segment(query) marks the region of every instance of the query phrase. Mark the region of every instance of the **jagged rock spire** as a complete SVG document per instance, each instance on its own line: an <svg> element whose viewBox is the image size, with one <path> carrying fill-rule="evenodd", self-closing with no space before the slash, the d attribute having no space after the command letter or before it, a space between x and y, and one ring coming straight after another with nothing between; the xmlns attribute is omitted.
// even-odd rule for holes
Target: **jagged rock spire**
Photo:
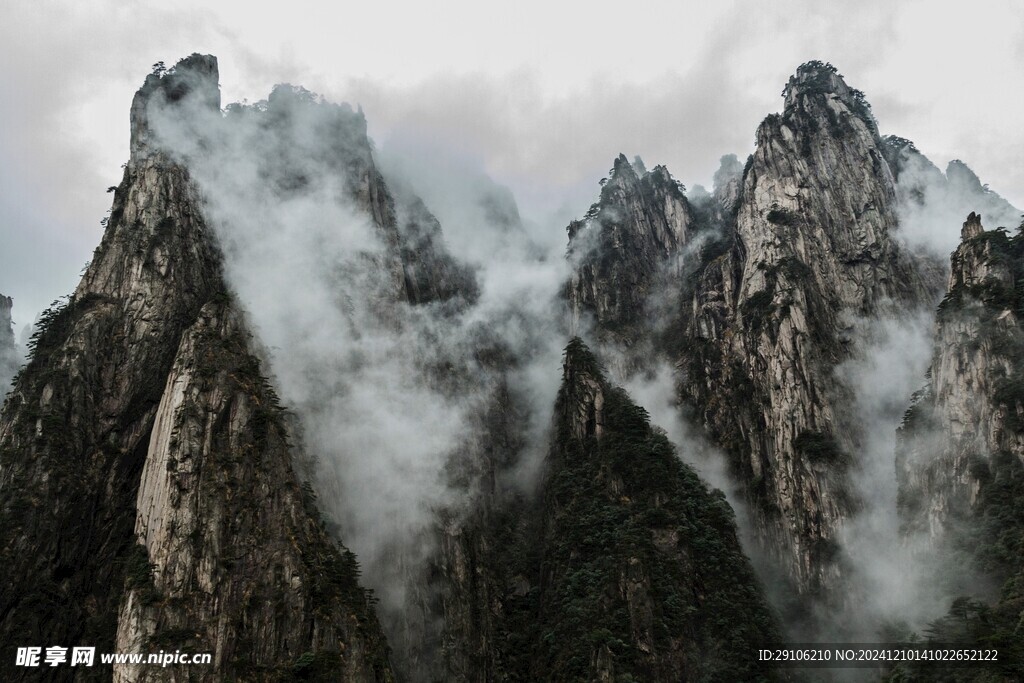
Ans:
<svg viewBox="0 0 1024 683"><path fill-rule="evenodd" d="M16 371L19 360L11 318L11 312L13 305L13 299L0 294L0 404Z"/></svg>
<svg viewBox="0 0 1024 683"><path fill-rule="evenodd" d="M12 326L11 311L13 307L13 298L0 294L0 348L8 343L14 344L14 334Z"/></svg>
<svg viewBox="0 0 1024 683"><path fill-rule="evenodd" d="M147 77L143 85L134 96L130 112L131 126L130 151L133 160L139 159L149 151L152 141L152 131L150 127L150 108L154 103L158 106L181 101L188 96L189 100L212 111L220 111L219 73L218 62L215 56L196 53L181 60L172 68L162 73L154 72Z"/></svg>
<svg viewBox="0 0 1024 683"><path fill-rule="evenodd" d="M962 227L961 234L962 239L965 240L981 235L984 231L981 220L981 215L971 211Z"/></svg>
<svg viewBox="0 0 1024 683"><path fill-rule="evenodd" d="M664 166L659 165L648 171L640 164L631 164L623 153L614 160L610 177L603 185L598 202L593 205L582 220L574 221L568 226L570 260L575 268L568 290L573 329L578 331L596 321L600 329L628 346L645 324L645 302L654 281L663 276L670 277L677 265L675 258L691 237L693 222L691 208L681 186Z"/></svg>

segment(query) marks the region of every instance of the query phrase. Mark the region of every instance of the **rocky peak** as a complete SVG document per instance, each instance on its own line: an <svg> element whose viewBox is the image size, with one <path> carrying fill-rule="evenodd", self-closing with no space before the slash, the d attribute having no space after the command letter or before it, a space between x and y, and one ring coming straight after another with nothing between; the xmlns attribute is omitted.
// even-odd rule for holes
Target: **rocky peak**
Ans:
<svg viewBox="0 0 1024 683"><path fill-rule="evenodd" d="M627 171L631 172L636 177L637 172L624 154L620 153L613 163L612 172L612 178L614 179L620 172Z"/></svg>
<svg viewBox="0 0 1024 683"><path fill-rule="evenodd" d="M2 403L20 359L17 351L11 317L11 311L14 301L9 297L0 295L0 403Z"/></svg>
<svg viewBox="0 0 1024 683"><path fill-rule="evenodd" d="M131 132L130 149L133 160L146 153L152 142L152 131L150 125L150 107L155 103L160 106L184 101L219 112L220 107L219 72L217 58L211 55L201 55L197 53L181 60L170 69L164 70L159 67L147 77L143 85L135 94L131 107Z"/></svg>
<svg viewBox="0 0 1024 683"><path fill-rule="evenodd" d="M799 66L796 71L789 79L784 90L784 95L787 107L793 105L799 97L806 95L825 94L834 94L840 97L849 96L850 89L835 67L829 63L823 63L817 60L812 60Z"/></svg>
<svg viewBox="0 0 1024 683"><path fill-rule="evenodd" d="M8 343L14 344L14 334L12 325L11 312L13 305L13 298L0 294L0 347Z"/></svg>
<svg viewBox="0 0 1024 683"><path fill-rule="evenodd" d="M1019 324L1024 305L1024 239L999 229L984 231L979 214L971 212L962 228L963 240L952 255L949 290L939 307L927 384L916 392L899 428L896 453L899 515L910 545L925 542L935 555L934 570L945 589L971 598L951 601L954 607L980 598L989 604L974 603L984 609L984 626L971 636L999 648L1018 643L1021 613L1020 585L1024 585L1024 471L1024 333ZM932 628L936 640L945 636L941 629ZM1019 660L1010 666L1019 672Z"/></svg>
<svg viewBox="0 0 1024 683"><path fill-rule="evenodd" d="M998 289L1013 290L1014 266L1007 257L1009 245L1016 243L1007 238L1004 230L985 231L979 214L972 212L963 224L961 232L962 241L952 255L948 291L953 296L965 295L983 300L992 297Z"/></svg>
<svg viewBox="0 0 1024 683"><path fill-rule="evenodd" d="M756 151L744 180L744 203L738 219L739 233L753 261L744 273L744 295L762 287L766 270L756 262L764 257L775 263L792 256L813 267L815 280L836 305L862 311L873 307L875 301L909 299L924 300L929 285L921 281L920 273L910 273L914 257L901 248L894 238L897 224L895 181L881 150L882 145L861 92L848 88L832 66L811 63L800 68L787 87L787 105L782 115L771 115L759 126ZM907 277L892 278L894 271L906 271Z"/></svg>
<svg viewBox="0 0 1024 683"><path fill-rule="evenodd" d="M801 65L789 80L783 92L785 101L784 118L801 113L812 114L827 114L831 120L833 115L842 115L844 111L855 114L868 128L877 134L877 129L862 91L849 87L833 65L815 60Z"/></svg>
<svg viewBox="0 0 1024 683"><path fill-rule="evenodd" d="M329 536L311 497L302 488L299 467L306 459L294 446L241 314L224 281L222 252L206 219L209 198L198 189L191 167L155 146L150 107L158 101L184 114L190 102L219 112L216 58L192 55L168 71L156 70L137 93L132 106L132 157L117 188L103 239L72 298L42 314L30 360L0 414L0 561L6 569L0 588L0 642L15 643L19 634L33 634L43 642L95 644L101 651L144 650L156 643L216 654L202 680L278 678L304 667L325 668L344 680L391 681L385 644L367 595L359 586L354 558ZM168 681L176 676L172 671L118 666L114 681ZM8 647L3 645L4 680L22 680Z"/></svg>
<svg viewBox="0 0 1024 683"><path fill-rule="evenodd" d="M684 401L692 401L710 433L730 455L734 473L745 485L753 522L766 556L777 559L800 593L828 600L842 580L838 549L838 529L857 504L847 477L862 435L849 410L850 392L835 370L854 351L847 330L859 318L930 305L942 281L896 238L898 223L895 185L868 107L860 92L849 87L830 64L810 63L800 67L787 86L784 112L768 116L758 129L756 149L743 171L736 209L729 221L723 249L708 249L683 309L681 340L676 340ZM735 170L722 173L735 183Z"/></svg>
<svg viewBox="0 0 1024 683"><path fill-rule="evenodd" d="M978 193L983 193L985 189L979 178L969 166L958 158L950 161L947 165L945 174L951 185L970 191Z"/></svg>
<svg viewBox="0 0 1024 683"><path fill-rule="evenodd" d="M972 212L962 226L962 241L951 257L951 273L947 294L939 306L932 360L925 388L918 392L901 425L897 459L901 490L900 507L906 529L925 532L939 542L949 533L962 533L962 521L970 519L985 503L987 490L1000 475L1018 477L1008 466L1019 468L1024 459L1024 382L1024 338L1018 322L1024 303L1019 284L1024 274L1024 241L1001 230L984 230L980 215Z"/></svg>
<svg viewBox="0 0 1024 683"><path fill-rule="evenodd" d="M805 64L791 79L783 93L785 103L782 113L769 115L758 128L756 136L757 147L762 148L781 137L792 146L799 145L799 157L812 157L817 151L812 143L822 131L831 138L842 139L847 137L879 143L877 126L862 92L848 87L832 65L821 65L808 70Z"/></svg>
<svg viewBox="0 0 1024 683"><path fill-rule="evenodd" d="M274 130L283 132L281 143L299 146L303 155L325 162L331 170L343 172L354 167L373 167L374 163L365 115L361 109L355 110L347 103L335 104L302 87L289 84L279 84L274 86L267 99L265 112L269 124Z"/></svg>
<svg viewBox="0 0 1024 683"><path fill-rule="evenodd" d="M984 231L981 221L981 215L971 212L962 226L961 235L962 240L967 240L981 235Z"/></svg>
<svg viewBox="0 0 1024 683"><path fill-rule="evenodd" d="M534 651L531 680L644 681L687 681L697 670L709 680L776 680L776 675L742 651L756 643L776 639L776 627L748 562L741 554L731 511L720 492L711 491L681 459L662 431L651 425L649 415L620 388L608 381L591 350L577 337L566 348L562 385L557 398L554 437L547 466L541 510L543 537L536 606L532 611L542 637ZM743 637L725 637L739 628Z"/></svg>
<svg viewBox="0 0 1024 683"><path fill-rule="evenodd" d="M727 213L734 210L742 188L743 166L735 154L728 154L721 157L719 169L715 173L713 177L713 196L720 210Z"/></svg>
<svg viewBox="0 0 1024 683"><path fill-rule="evenodd" d="M364 113L347 104L334 104L298 85L276 84L266 100L251 104L231 103L221 117L217 59L211 56L192 55L170 69L151 73L132 104L132 157L128 172L152 156L188 169L190 178L208 197L213 211L236 216L234 228L245 230L237 208L272 198L281 202L319 197L326 187L337 187L336 201L345 210L354 209L372 219L383 247L363 252L381 295L389 300L396 296L413 303L458 299L453 306L476 295L473 271L450 256L435 218L412 193L397 196L385 181L375 159ZM252 182L234 184L223 181L237 165L254 170Z"/></svg>
<svg viewBox="0 0 1024 683"><path fill-rule="evenodd" d="M611 337L624 346L631 346L644 319L648 295L655 280L678 270L675 258L690 238L694 226L691 209L681 186L663 165L638 175L637 168L623 154L614 161L608 180L604 181L598 202L593 205L582 220L574 221L567 228L569 239L568 252L575 269L568 289L575 330L585 318L598 322L603 335Z"/></svg>

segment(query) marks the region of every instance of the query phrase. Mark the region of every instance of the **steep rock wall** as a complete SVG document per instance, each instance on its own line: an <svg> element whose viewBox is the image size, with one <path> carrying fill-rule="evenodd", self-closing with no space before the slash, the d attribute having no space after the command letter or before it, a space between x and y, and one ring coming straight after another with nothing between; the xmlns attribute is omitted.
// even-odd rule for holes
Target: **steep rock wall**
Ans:
<svg viewBox="0 0 1024 683"><path fill-rule="evenodd" d="M739 177L734 160L724 159L714 197L700 206L693 224L668 243L642 217L659 206L636 189L625 199L612 197L606 184L598 209L626 221L618 233L635 235L631 241L607 239L590 260L630 270L630 277L594 279L578 266L569 300L634 301L636 310L656 311L639 337L651 341L654 354L625 369L636 372L659 356L676 367L680 397L728 454L734 475L742 482L762 550L781 567L799 593L826 597L839 580L843 562L836 532L859 503L847 480L862 434L853 417L851 392L834 371L853 352L858 321L926 309L938 298L942 269L930 256L911 253L899 241L896 184L864 94L849 87L831 65L813 62L803 65L786 85L784 112L767 117L757 130L757 147ZM651 306L651 286L640 286L664 271L675 275L659 296L677 302L674 311ZM616 318L597 316L602 357L615 358L623 344L609 333ZM637 248L648 243L665 247L656 251ZM643 209L623 210L636 203Z"/></svg>
<svg viewBox="0 0 1024 683"><path fill-rule="evenodd" d="M284 432L217 475L218 459L240 458L231 449L254 439L260 413L252 407L269 396L266 386L238 388L255 377L224 378L234 367L259 365L244 342L224 362L190 366L199 333L245 340L244 328L227 307L220 256L189 171L153 145L148 124L151 101L173 103L197 91L205 107L219 108L216 58L193 54L164 76L151 75L132 102L132 154L119 185L103 240L73 297L42 316L31 358L0 418L0 509L3 515L0 554L7 569L0 590L0 631L6 644L2 662L10 681L36 672L12 668L14 644L85 645L106 653L130 643L165 646L192 639L216 653L217 665L181 674L170 669L147 671L145 680L167 680L182 674L193 680L219 680L246 670L239 664L284 667L321 664L294 658L319 649L343 649L347 658L327 669L359 672L360 680L390 680L386 646L356 579L354 563L319 528L312 506L300 504L292 452L283 444ZM110 680L110 668L56 668L56 680ZM326 566L350 589L313 601ZM281 564L256 567L253 543L255 539L281 552ZM274 606L250 604L254 596L276 590L286 582L297 592ZM234 592L222 574L234 561L251 570ZM232 474L260 487L239 490L223 480ZM279 491L265 488L271 475L286 483ZM138 680L138 672L119 670L118 680ZM168 420L187 431L169 437ZM183 633L185 616L199 618ZM213 383L202 393L195 386L198 381ZM261 527L252 528L257 510Z"/></svg>

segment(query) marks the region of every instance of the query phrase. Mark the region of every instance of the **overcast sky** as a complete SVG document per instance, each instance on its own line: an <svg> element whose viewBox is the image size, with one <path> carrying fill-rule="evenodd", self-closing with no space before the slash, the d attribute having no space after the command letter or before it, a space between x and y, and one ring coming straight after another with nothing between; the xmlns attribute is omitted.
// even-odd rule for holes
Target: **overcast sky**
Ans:
<svg viewBox="0 0 1024 683"><path fill-rule="evenodd" d="M781 107L780 90L797 65L812 58L830 61L871 101L882 132L906 136L941 167L951 158L963 158L995 191L1024 206L1024 3L975 1L969 4L946 2L564 2L557 0L505 2L217 2L178 0L174 2L7 2L0 11L0 292L15 297L15 321L22 326L55 297L70 292L101 235L100 221L111 202L104 189L118 183L128 152L128 111L132 95L156 61L172 62L195 51L219 56L223 102L262 99L277 82L301 84L334 100L363 105L377 148L427 151L478 167L513 190L525 215L563 240L565 220L586 210L616 154L641 155L649 166L663 162L684 184L708 184L722 153L749 154L758 121Z"/></svg>

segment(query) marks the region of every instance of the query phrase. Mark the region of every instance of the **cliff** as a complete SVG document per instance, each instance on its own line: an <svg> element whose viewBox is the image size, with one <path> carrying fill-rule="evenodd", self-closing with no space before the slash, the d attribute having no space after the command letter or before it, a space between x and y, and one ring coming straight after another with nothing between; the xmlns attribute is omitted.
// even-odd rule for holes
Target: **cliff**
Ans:
<svg viewBox="0 0 1024 683"><path fill-rule="evenodd" d="M13 300L0 294L0 393L6 394L20 364L20 359L16 344L11 315Z"/></svg>
<svg viewBox="0 0 1024 683"><path fill-rule="evenodd" d="M12 668L14 644L94 645L98 651L184 649L214 653L214 667L190 669L189 680L247 679L305 674L368 681L392 680L387 649L351 555L328 536L298 474L299 451L292 446L244 323L225 286L220 253L189 171L155 144L148 123L156 101L165 109L192 94L215 113L219 107L216 58L193 54L165 75L150 75L132 103L132 154L116 192L105 235L77 289L66 304L45 312L34 339L31 357L0 417L0 508L3 514L0 553L6 570L0 592L5 675L15 681L38 672ZM118 667L115 680L173 680L172 669ZM58 679L109 679L109 668L63 668L53 671Z"/></svg>
<svg viewBox="0 0 1024 683"><path fill-rule="evenodd" d="M778 626L749 563L740 549L733 514L720 491L710 491L692 469L682 463L669 441L622 389L610 385L593 354L576 338L566 348L562 382L555 408L552 440L542 475L540 498L534 504L520 501L492 510L488 525L460 541L455 563L445 568L467 585L466 595L483 599L476 621L488 638L473 634L481 649L469 667L452 672L447 680L658 681L703 680L776 680L777 674L757 662L750 648L779 639Z"/></svg>
<svg viewBox="0 0 1024 683"><path fill-rule="evenodd" d="M787 84L783 114L769 116L758 129L756 150L745 174L732 252L703 271L709 285L733 277L728 308L732 335L723 334L718 348L740 368L737 380L749 383L755 408L745 415L710 397L702 402L713 409L704 415L716 433L744 434L740 465L759 512L756 521L769 548L784 548L782 558L802 591L826 592L841 571L836 529L858 503L851 494L845 472L858 448L860 426L848 421L850 390L838 381L833 370L848 354L854 324L858 318L885 315L931 305L936 287L929 264L911 254L898 243L895 183L882 154L877 129L864 98L827 65L811 63L800 68ZM720 313L702 316L702 292L698 284L689 331L714 328ZM713 370L705 360L689 393L698 400L721 389L703 381Z"/></svg>
<svg viewBox="0 0 1024 683"><path fill-rule="evenodd" d="M732 473L742 482L763 551L781 565L800 593L828 598L844 569L837 533L842 522L859 504L847 480L862 434L851 413L852 391L836 376L835 368L854 352L857 322L928 308L937 299L941 269L929 256L912 254L899 240L897 188L873 117L862 93L849 87L832 66L812 61L800 67L784 89L784 112L768 116L758 128L755 151L740 174L734 159L723 159L714 197L702 199L693 222L651 260L635 244L662 244L661 232L641 218L662 202L643 203L644 210L621 211L633 242L607 242L593 256L636 272L631 278L603 278L592 301L651 300L649 289L636 284L671 266L679 277L659 295L676 303L655 319L648 334L658 355L676 368L680 397L730 458ZM636 190L616 207L646 201L645 193ZM601 348L605 358L622 352ZM574 276L573 285L586 280L585 273Z"/></svg>
<svg viewBox="0 0 1024 683"><path fill-rule="evenodd" d="M900 518L909 541L929 546L939 559L935 579L962 597L953 603L949 615L932 626L933 637L987 642L1003 650L1002 671L1014 677L1024 670L1024 659L1017 632L1024 607L1022 563L1024 547L1024 393L1024 335L1019 324L1024 307L1020 284L1024 273L1024 243L1019 233L1011 236L1004 230L984 230L979 214L971 213L963 225L961 243L951 257L951 271L947 293L940 305L928 381L916 394L899 431L897 458ZM976 672L957 672L956 680L979 680Z"/></svg>
<svg viewBox="0 0 1024 683"><path fill-rule="evenodd" d="M648 172L641 165L639 172L620 154L603 185L600 198L582 220L575 221L568 226L569 244L568 257L573 266L573 274L566 291L574 330L590 329L591 325L602 339L618 346L629 347L639 342L646 331L649 311L649 297L661 281L678 273L672 259L689 240L693 225L690 207L681 187L662 165Z"/></svg>
<svg viewBox="0 0 1024 683"><path fill-rule="evenodd" d="M651 425L646 411L632 402L623 390L610 385L587 347L576 338L567 346L562 387L556 404L554 441L547 466L542 523L543 541L538 588L540 646L533 670L537 677L547 674L553 680L748 680L773 677L769 669L759 665L749 649L777 637L777 628L752 569L739 547L733 514L720 491L711 491L680 459L664 434Z"/></svg>

